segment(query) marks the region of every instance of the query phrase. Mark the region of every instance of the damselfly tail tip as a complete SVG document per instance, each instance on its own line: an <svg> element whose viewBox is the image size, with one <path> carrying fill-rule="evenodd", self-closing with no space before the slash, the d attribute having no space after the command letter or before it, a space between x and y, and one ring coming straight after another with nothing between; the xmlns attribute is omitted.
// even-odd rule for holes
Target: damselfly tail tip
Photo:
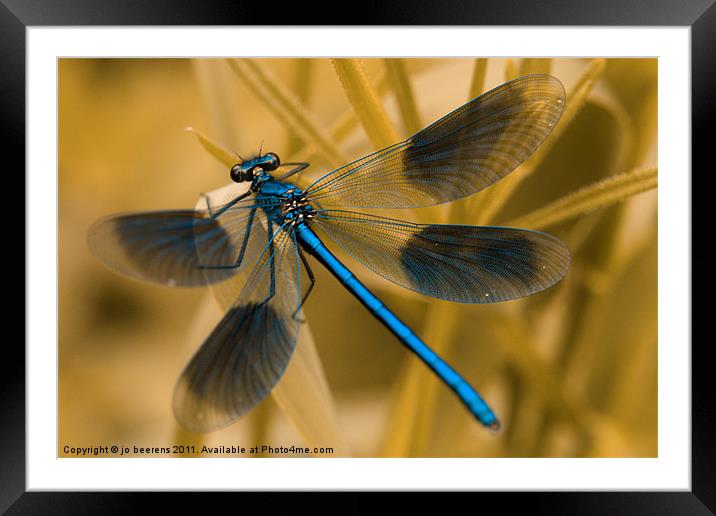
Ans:
<svg viewBox="0 0 716 516"><path fill-rule="evenodd" d="M501 428L501 424L499 420L497 419L495 419L492 423L488 425L488 428L491 430L496 432L500 430Z"/></svg>

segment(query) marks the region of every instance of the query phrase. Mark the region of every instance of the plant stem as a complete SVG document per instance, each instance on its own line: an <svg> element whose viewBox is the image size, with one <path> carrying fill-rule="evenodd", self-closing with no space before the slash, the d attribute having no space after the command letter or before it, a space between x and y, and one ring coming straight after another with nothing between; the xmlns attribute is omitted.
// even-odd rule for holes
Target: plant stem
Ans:
<svg viewBox="0 0 716 516"><path fill-rule="evenodd" d="M637 169L627 173L619 174L593 184L563 197L546 206L521 217L512 220L506 223L506 226L536 228L544 228L617 203L637 194L657 187L657 167L643 169Z"/></svg>
<svg viewBox="0 0 716 516"><path fill-rule="evenodd" d="M331 60L346 94L374 147L380 149L396 143L401 139L389 119L373 88L367 79L364 68L358 59L350 58L335 58Z"/></svg>
<svg viewBox="0 0 716 516"><path fill-rule="evenodd" d="M283 83L272 75L268 69L252 59L227 59L226 61L236 75L288 129L305 143L312 143L323 160L332 166L337 167L347 162L331 141L329 137L311 113L303 107L298 99L282 85Z"/></svg>
<svg viewBox="0 0 716 516"><path fill-rule="evenodd" d="M389 58L384 60L386 66L388 78L391 84L396 96L406 132L410 135L417 133L422 127L416 105L414 96L405 68L404 60L397 58Z"/></svg>

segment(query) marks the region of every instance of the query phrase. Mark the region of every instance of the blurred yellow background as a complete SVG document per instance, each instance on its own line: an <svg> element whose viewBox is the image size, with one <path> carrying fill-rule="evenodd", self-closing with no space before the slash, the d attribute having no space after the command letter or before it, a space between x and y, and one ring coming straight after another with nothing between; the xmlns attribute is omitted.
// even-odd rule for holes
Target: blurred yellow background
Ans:
<svg viewBox="0 0 716 516"><path fill-rule="evenodd" d="M657 453L657 63L655 59L381 59L350 60L310 59L206 60L174 59L61 59L59 66L59 456L66 446L91 446L254 445L332 447L324 456L407 457L655 457ZM85 234L94 221L111 213L194 207L200 195L228 184L228 171L184 128L191 126L243 157L262 150L277 152L284 161L311 160L310 178L408 136L478 94L515 77L534 72L549 72L565 84L568 105L558 127L534 157L503 181L470 198L445 207L388 214L422 222L511 225L547 231L568 243L574 259L566 278L555 287L527 298L493 305L462 305L429 299L386 282L341 253L337 253L369 287L485 396L503 423L497 434L480 426L449 391L318 264L312 264L318 282L302 313L306 320L297 354L277 392L230 428L201 436L180 428L171 414L172 389L184 365L222 315L209 289L168 289L141 284L108 271L89 253Z"/></svg>

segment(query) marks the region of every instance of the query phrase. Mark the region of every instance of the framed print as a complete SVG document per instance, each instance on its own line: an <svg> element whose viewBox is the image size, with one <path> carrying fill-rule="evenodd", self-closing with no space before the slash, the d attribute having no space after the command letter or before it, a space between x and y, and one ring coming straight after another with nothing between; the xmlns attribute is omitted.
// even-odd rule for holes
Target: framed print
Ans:
<svg viewBox="0 0 716 516"><path fill-rule="evenodd" d="M491 14L418 8L402 19L387 11L380 22L418 26L230 26L217 12L182 6L168 19L180 26L156 27L171 1L151 12L123 14L117 4L103 13L78 3L42 10L9 2L3 9L4 111L8 149L26 167L26 369L12 368L4 377L3 507L13 513L52 511L61 495L64 511L97 510L105 496L132 512L131 491L339 490L542 491L521 498L544 513L556 502L579 514L606 507L668 514L713 511L710 380L699 344L691 347L691 167L699 164L710 114L713 8L708 2L673 8L584 12L555 20L553 10L518 20L502 7ZM111 494L60 494L55 491L116 491Z"/></svg>

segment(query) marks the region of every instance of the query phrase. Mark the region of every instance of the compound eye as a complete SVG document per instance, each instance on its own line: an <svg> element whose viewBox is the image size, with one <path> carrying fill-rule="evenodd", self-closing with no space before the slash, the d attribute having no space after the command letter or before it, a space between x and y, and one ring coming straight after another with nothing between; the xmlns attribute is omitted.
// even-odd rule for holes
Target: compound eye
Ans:
<svg viewBox="0 0 716 516"><path fill-rule="evenodd" d="M273 171L277 169L280 165L280 159L278 155L272 152L269 152L264 156L268 159L264 166L264 170L269 171Z"/></svg>
<svg viewBox="0 0 716 516"><path fill-rule="evenodd" d="M233 181L238 183L246 181L246 175L243 170L242 164L237 164L231 167L230 174L231 178Z"/></svg>

